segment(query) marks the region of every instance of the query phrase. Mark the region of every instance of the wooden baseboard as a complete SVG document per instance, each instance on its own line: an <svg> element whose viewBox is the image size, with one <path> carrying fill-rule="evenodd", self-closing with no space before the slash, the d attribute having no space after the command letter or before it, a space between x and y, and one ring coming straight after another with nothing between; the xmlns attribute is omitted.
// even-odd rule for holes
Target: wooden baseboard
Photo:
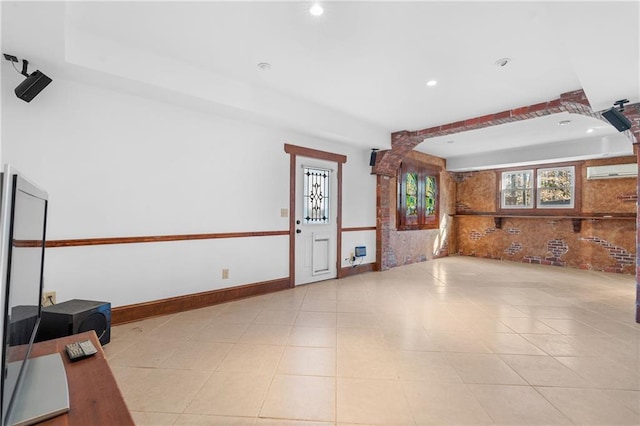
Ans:
<svg viewBox="0 0 640 426"><path fill-rule="evenodd" d="M369 263L350 267L345 267L341 268L340 273L340 278L359 274L368 272L377 271L376 263Z"/></svg>
<svg viewBox="0 0 640 426"><path fill-rule="evenodd" d="M136 304L117 307L112 309L111 316L112 325L116 325L140 320L151 317L176 313L245 298L258 295L265 294L290 288L290 281L288 277L280 279L222 289L192 294Z"/></svg>

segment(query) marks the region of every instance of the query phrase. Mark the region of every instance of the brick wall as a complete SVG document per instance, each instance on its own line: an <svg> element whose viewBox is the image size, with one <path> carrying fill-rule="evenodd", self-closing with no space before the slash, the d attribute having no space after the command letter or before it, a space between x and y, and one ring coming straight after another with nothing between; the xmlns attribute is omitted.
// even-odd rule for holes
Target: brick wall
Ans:
<svg viewBox="0 0 640 426"><path fill-rule="evenodd" d="M457 216L455 225L457 253L464 255L549 265L631 274L635 273L636 239L635 221L627 219L583 220L580 232L574 232L572 220L568 218L528 218L508 217L503 219L502 229L496 229L493 218L480 216ZM583 177L582 192L582 208L583 212L634 213L637 206L628 200L636 198L636 178L593 180L586 180L586 166L609 164L616 162L635 162L635 156L623 159L589 160L583 164L581 172ZM482 212L495 211L497 188L495 171L476 172L462 180L456 178L457 206L463 205L466 209L456 211L463 214L469 210Z"/></svg>

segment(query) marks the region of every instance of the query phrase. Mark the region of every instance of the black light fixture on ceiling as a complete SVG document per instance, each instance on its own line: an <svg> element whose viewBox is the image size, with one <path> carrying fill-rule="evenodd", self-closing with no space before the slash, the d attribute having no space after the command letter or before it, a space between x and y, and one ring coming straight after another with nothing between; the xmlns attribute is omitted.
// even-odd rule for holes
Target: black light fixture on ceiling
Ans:
<svg viewBox="0 0 640 426"><path fill-rule="evenodd" d="M614 107L602 113L602 116L608 121L620 132L630 129L632 125L631 121L625 116L621 113L624 111L624 104L629 102L629 99L617 100L619 101L614 102ZM617 105L618 109L615 109Z"/></svg>
<svg viewBox="0 0 640 426"><path fill-rule="evenodd" d="M5 59L11 62L15 70L27 78L15 88L15 95L26 102L29 102L43 90L46 86L52 82L53 80L38 70L30 74L27 73L28 61L24 59L22 60L23 64L22 71L20 71L15 67L15 63L19 62L17 57L12 55L3 54Z"/></svg>

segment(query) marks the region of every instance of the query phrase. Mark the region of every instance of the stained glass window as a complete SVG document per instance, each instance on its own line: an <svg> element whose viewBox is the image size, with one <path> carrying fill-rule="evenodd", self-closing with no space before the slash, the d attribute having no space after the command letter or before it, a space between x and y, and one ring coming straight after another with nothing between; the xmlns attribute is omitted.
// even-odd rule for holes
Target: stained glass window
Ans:
<svg viewBox="0 0 640 426"><path fill-rule="evenodd" d="M406 216L416 216L418 208L418 178L417 173L407 173L406 178L406 191L405 195L406 199Z"/></svg>
<svg viewBox="0 0 640 426"><path fill-rule="evenodd" d="M428 167L415 163L402 163L398 173L398 196L397 225L399 230L426 229L438 228L438 178L440 170L434 167Z"/></svg>
<svg viewBox="0 0 640 426"><path fill-rule="evenodd" d="M303 186L303 218L306 224L328 224L330 215L329 195L330 170L316 168L304 167L303 170L304 179Z"/></svg>
<svg viewBox="0 0 640 426"><path fill-rule="evenodd" d="M425 214L428 216L433 216L435 213L436 204L437 200L437 187L436 180L435 176L425 176Z"/></svg>

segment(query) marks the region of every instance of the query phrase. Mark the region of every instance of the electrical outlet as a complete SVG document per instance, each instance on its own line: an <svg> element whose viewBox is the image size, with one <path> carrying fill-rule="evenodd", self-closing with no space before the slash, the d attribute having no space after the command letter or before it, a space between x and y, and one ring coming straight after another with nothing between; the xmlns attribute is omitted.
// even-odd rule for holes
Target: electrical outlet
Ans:
<svg viewBox="0 0 640 426"><path fill-rule="evenodd" d="M223 270L222 268L222 279L229 279L229 270L228 268L224 268Z"/></svg>
<svg viewBox="0 0 640 426"><path fill-rule="evenodd" d="M43 307L55 305L56 303L56 293L57 292L54 291L50 292L43 292L42 301L42 303L41 303Z"/></svg>

